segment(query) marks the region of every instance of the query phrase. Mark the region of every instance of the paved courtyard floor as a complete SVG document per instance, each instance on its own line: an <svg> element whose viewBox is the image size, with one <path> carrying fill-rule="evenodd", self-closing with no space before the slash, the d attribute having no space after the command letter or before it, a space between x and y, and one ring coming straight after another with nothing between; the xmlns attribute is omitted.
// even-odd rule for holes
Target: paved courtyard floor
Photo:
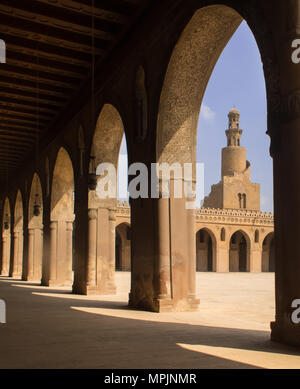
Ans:
<svg viewBox="0 0 300 389"><path fill-rule="evenodd" d="M0 368L199 368L300 368L300 349L281 345L270 341L270 321L274 320L274 274L268 273L257 274L243 273L197 273L197 293L201 300L199 311L192 313L156 313L136 311L126 308L130 282L130 273L117 273L116 280L119 292L114 296L84 296L72 295L69 288L49 288L0 276L0 297L7 302L7 324L0 324Z"/></svg>

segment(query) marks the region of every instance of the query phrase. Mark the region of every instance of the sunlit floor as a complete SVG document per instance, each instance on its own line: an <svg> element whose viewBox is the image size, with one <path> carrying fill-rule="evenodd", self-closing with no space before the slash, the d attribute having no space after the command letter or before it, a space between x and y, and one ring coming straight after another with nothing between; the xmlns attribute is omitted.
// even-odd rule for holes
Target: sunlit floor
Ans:
<svg viewBox="0 0 300 389"><path fill-rule="evenodd" d="M126 307L130 281L130 273L117 273L118 294L114 296L73 296L67 288L47 288L31 283L0 277L0 297L7 302L7 324L0 324L0 368L250 368L300 368L300 349L280 345L270 341L269 323L274 319L274 275L269 273L258 274L240 273L221 274L211 273L197 273L198 296L202 299L199 311L192 313L164 313L160 314L130 310Z"/></svg>

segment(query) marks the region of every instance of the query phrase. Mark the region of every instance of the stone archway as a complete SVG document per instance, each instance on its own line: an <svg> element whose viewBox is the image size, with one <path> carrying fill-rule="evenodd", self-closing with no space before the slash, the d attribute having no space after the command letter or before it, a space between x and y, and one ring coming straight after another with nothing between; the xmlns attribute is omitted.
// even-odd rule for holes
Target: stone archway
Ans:
<svg viewBox="0 0 300 389"><path fill-rule="evenodd" d="M262 245L262 272L275 272L275 247L274 234L275 233L271 232L264 239Z"/></svg>
<svg viewBox="0 0 300 389"><path fill-rule="evenodd" d="M27 260L23 269L23 274L22 279L27 280L41 280L42 272L43 244L43 196L41 184L39 176L35 173L33 177L31 187L29 200L28 217L28 249Z"/></svg>
<svg viewBox="0 0 300 389"><path fill-rule="evenodd" d="M9 274L10 263L11 245L11 219L10 202L8 198L6 197L4 202L2 220L2 255L0 273L1 275L8 276Z"/></svg>
<svg viewBox="0 0 300 389"><path fill-rule="evenodd" d="M128 223L120 223L116 228L116 270L123 271L131 271L131 250L130 231L130 227Z"/></svg>
<svg viewBox="0 0 300 389"><path fill-rule="evenodd" d="M203 272L210 272L215 271L216 265L216 239L214 235L211 231L206 228L202 228L197 232L196 237L196 271Z"/></svg>
<svg viewBox="0 0 300 389"><path fill-rule="evenodd" d="M229 272L250 272L250 240L246 233L240 230L233 233L229 242Z"/></svg>
<svg viewBox="0 0 300 389"><path fill-rule="evenodd" d="M203 96L213 69L222 51L243 19L234 9L223 5L210 5L197 10L186 25L174 47L165 75L159 101L157 121L156 144L156 162L172 164L177 163L183 168L185 163L191 163L193 167L193 174L185 178L185 182L191 186L195 184L196 143L197 131L197 124ZM195 212L187 205L191 199L185 198L180 199L173 197L166 199L161 195L154 205L156 226L154 233L156 251L150 254L143 254L143 248L147 246L147 237L141 238L139 233L138 248L134 247L132 260L134 265L130 298L130 305L136 307L142 307L156 311L166 310L186 310L195 309L199 301L195 298L196 288L195 228L194 226ZM138 221L132 220L133 236L139 228ZM132 214L139 214L138 204L134 205L136 211L132 209ZM171 180L171 192L175 182ZM142 220L139 225L142 229Z"/></svg>
<svg viewBox="0 0 300 389"><path fill-rule="evenodd" d="M103 174L98 176L100 168L100 163L111 164L115 172L114 182L108 182L115 190L117 186L117 170L119 153L122 140L124 133L124 128L122 119L116 108L110 104L105 104L100 113L97 121L92 143L90 157L91 155L90 165L94 164L97 176L97 188L89 187L88 204L88 212L89 222L87 281L86 294L110 294L115 293L116 289L115 282L115 233L117 197L111 198L99 198L99 180L105 176ZM94 170L91 165L90 171Z"/></svg>
<svg viewBox="0 0 300 389"><path fill-rule="evenodd" d="M10 271L10 275L15 278L21 278L22 274L23 264L23 247L24 241L23 222L24 218L23 213L23 203L22 196L20 190L17 193L14 212L14 225L13 238L14 242L13 249L13 257Z"/></svg>
<svg viewBox="0 0 300 389"><path fill-rule="evenodd" d="M50 247L46 265L46 273L43 277L42 283L50 286L54 286L72 285L73 279L72 269L73 249L73 233L74 211L74 177L72 161L67 151L63 147L58 152L53 173L51 194L50 217Z"/></svg>

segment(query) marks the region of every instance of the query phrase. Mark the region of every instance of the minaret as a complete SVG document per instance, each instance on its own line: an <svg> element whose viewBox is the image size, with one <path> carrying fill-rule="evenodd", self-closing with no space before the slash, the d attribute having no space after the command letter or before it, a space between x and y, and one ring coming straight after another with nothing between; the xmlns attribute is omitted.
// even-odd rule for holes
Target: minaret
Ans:
<svg viewBox="0 0 300 389"><path fill-rule="evenodd" d="M229 111L228 117L229 121L228 128L225 132L227 137L227 147L222 148L222 177L227 176L233 176L236 172L237 174L245 172L247 167L246 156L246 150L244 147L240 146L241 136L243 132L239 127L239 121L240 115L239 111L235 107Z"/></svg>
<svg viewBox="0 0 300 389"><path fill-rule="evenodd" d="M228 117L229 121L228 128L225 132L227 139L227 146L222 149L222 157L221 180L218 184L212 185L210 194L204 200L203 206L209 208L234 209L260 210L260 184L252 183L250 177L250 162L246 160L246 148L241 146L241 137L243 132L239 125L240 113L235 107L229 111Z"/></svg>

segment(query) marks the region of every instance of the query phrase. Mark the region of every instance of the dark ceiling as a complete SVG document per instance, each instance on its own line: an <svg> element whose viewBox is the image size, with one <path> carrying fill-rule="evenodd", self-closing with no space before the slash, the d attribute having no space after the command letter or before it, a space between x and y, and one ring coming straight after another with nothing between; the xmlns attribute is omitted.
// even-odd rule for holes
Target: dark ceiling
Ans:
<svg viewBox="0 0 300 389"><path fill-rule="evenodd" d="M35 153L36 145L50 132L55 120L78 97L80 89L90 80L93 57L98 66L126 36L148 6L150 0L0 0L0 38L6 42L6 64L0 63L0 181L4 181L31 153Z"/></svg>

